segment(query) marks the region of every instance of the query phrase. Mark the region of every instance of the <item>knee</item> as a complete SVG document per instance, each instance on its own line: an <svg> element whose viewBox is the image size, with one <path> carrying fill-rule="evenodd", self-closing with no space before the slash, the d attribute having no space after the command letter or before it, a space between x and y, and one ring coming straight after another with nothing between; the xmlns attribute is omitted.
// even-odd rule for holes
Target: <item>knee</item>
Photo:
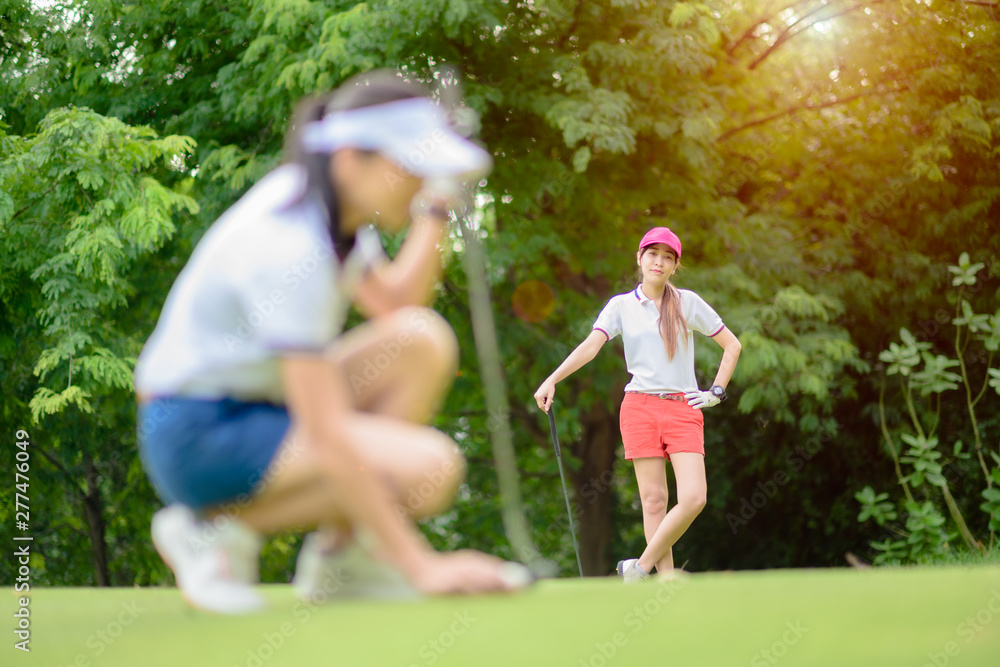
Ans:
<svg viewBox="0 0 1000 667"><path fill-rule="evenodd" d="M466 460L453 439L441 433L443 451L439 456L439 468L445 476L446 495L450 501L466 478L467 466Z"/></svg>
<svg viewBox="0 0 1000 667"><path fill-rule="evenodd" d="M439 514L451 505L460 485L465 479L467 468L465 459L452 439L440 433L440 442L426 464L422 476L412 488L406 502L414 518L424 518Z"/></svg>
<svg viewBox="0 0 1000 667"><path fill-rule="evenodd" d="M686 493L678 497L678 504L685 509L685 511L693 516L700 514L707 504L707 490L699 490Z"/></svg>
<svg viewBox="0 0 1000 667"><path fill-rule="evenodd" d="M399 311L397 315L400 320L400 325L405 335L409 337L409 344L422 361L441 371L449 377L453 376L458 367L459 347L457 338L450 324L438 313L428 308L420 307L409 307Z"/></svg>
<svg viewBox="0 0 1000 667"><path fill-rule="evenodd" d="M667 494L662 490L643 493L640 497L643 513L651 515L660 515L665 514L667 503Z"/></svg>

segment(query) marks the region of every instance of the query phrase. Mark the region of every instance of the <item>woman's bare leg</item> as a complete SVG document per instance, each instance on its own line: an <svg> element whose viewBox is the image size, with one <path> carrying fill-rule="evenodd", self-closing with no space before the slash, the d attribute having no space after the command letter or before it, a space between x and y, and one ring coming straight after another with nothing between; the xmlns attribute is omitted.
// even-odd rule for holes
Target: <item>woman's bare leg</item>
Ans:
<svg viewBox="0 0 1000 667"><path fill-rule="evenodd" d="M407 308L352 329L332 346L327 357L347 379L357 412L349 413L347 430L366 464L360 472L387 486L396 503L400 517L429 517L447 508L465 474L465 464L454 441L434 429L414 423L427 420L451 384L457 364L457 342L448 324L433 311L422 308ZM337 490L331 487L310 453L311 449L293 425L252 500L234 509L231 503L219 511L238 514L239 518L261 533L326 526L343 532L351 530L338 506Z"/></svg>
<svg viewBox="0 0 1000 667"><path fill-rule="evenodd" d="M353 329L337 340L325 356L341 368L357 409L420 423L427 421L434 413L454 380L458 361L458 344L450 325L437 313L426 308L410 307L368 322Z"/></svg>
<svg viewBox="0 0 1000 667"><path fill-rule="evenodd" d="M677 483L677 504L668 512L656 530L639 559L639 566L647 572L655 565L663 559L705 506L707 499L707 485L704 461L704 456L697 453L678 453L670 455Z"/></svg>
<svg viewBox="0 0 1000 667"><path fill-rule="evenodd" d="M346 426L351 442L357 443L359 456L364 463L358 474L370 476L373 482L387 487L394 501L397 514L401 520L433 516L448 507L465 473L465 463L451 439L433 429L373 415L354 414ZM318 525L332 525L341 530L349 529L337 491L328 481L302 434L294 432L286 440L255 495L247 505L239 510L239 518L259 532L267 534L290 529L310 529Z"/></svg>
<svg viewBox="0 0 1000 667"><path fill-rule="evenodd" d="M643 515L643 528L647 545L651 542L657 530L665 517L669 494L665 469L666 459L655 457L633 459L639 491ZM656 562L656 567L659 572L666 572L673 569L673 560L672 549L668 548L666 554Z"/></svg>

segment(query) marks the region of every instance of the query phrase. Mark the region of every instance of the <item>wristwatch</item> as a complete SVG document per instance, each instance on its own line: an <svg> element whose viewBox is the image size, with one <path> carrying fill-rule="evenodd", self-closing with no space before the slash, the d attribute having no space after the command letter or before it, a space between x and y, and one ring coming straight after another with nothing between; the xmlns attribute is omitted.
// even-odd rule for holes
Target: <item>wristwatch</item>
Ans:
<svg viewBox="0 0 1000 667"><path fill-rule="evenodd" d="M727 395L725 390L722 386L718 385L713 385L709 390L712 395L718 398L721 402L727 400Z"/></svg>

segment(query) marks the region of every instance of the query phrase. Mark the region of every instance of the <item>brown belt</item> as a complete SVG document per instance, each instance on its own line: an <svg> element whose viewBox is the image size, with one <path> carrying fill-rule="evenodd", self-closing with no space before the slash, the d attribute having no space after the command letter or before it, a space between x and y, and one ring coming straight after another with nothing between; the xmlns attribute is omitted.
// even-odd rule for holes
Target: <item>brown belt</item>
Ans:
<svg viewBox="0 0 1000 667"><path fill-rule="evenodd" d="M664 400L682 401L686 401L685 394L683 393L654 393L634 391L627 391L624 393L632 394L636 394L654 397Z"/></svg>

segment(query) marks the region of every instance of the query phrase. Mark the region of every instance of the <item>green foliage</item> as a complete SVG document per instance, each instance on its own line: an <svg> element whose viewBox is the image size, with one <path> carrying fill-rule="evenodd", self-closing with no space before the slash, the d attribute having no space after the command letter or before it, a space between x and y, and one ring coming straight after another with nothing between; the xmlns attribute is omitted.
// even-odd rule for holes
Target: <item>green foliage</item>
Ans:
<svg viewBox="0 0 1000 667"><path fill-rule="evenodd" d="M943 528L946 521L934 504L928 501L923 503L908 502L905 507L906 512L905 539L889 539L872 542L871 547L878 552L874 560L875 565L887 565L924 562L945 557L948 553L948 543L954 536L948 535Z"/></svg>
<svg viewBox="0 0 1000 667"><path fill-rule="evenodd" d="M982 491L982 496L986 501L979 507L990 516L989 527L990 531L996 531L1000 530L1000 466L992 470L990 475L993 483L997 486L991 486Z"/></svg>
<svg viewBox="0 0 1000 667"><path fill-rule="evenodd" d="M888 375L900 374L908 377L921 360L921 353L931 348L931 344L927 342L918 342L910 331L904 327L899 332L902 343L901 345L894 342L890 343L889 348L879 354L879 360L889 364L885 372Z"/></svg>
<svg viewBox="0 0 1000 667"><path fill-rule="evenodd" d="M862 522L866 521L870 518L881 526L890 521L894 521L898 515L893 504L887 501L889 494L885 493L876 494L870 486L867 486L859 492L855 494L855 499L862 505L862 509L858 516L858 521Z"/></svg>
<svg viewBox="0 0 1000 667"><path fill-rule="evenodd" d="M4 231L3 252L5 266L26 273L39 296L38 323L44 328L43 345L33 372L42 380L58 380L69 385L59 393L41 386L30 404L34 421L55 414L72 404L92 413L91 397L102 389L131 389L131 368L126 358L134 356L140 341L106 325L135 289L129 275L139 260L157 249L175 230L173 216L177 210L195 214L199 207L191 197L172 191L144 173L157 161L176 167L195 148L191 138L171 136L160 138L149 128L128 126L116 119L103 117L85 109L64 108L52 111L41 123L37 134L22 141L0 161L0 175L11 198L18 202L19 211L0 219Z"/></svg>
<svg viewBox="0 0 1000 667"><path fill-rule="evenodd" d="M934 433L939 424L943 394L965 388L965 406L975 440L976 452L986 487L980 494L987 501L978 507L988 516L989 548L993 546L1000 515L1000 493L993 485L1000 482L1000 469L988 471L983 449L980 421L975 409L986 390L989 378L995 377L992 354L988 356L984 381L978 392L971 382L964 359L970 342L980 342L988 349L994 335L990 316L975 313L966 296L965 290L977 287L979 272L985 267L985 263L971 263L968 253L962 252L957 265L948 266L948 272L956 276L951 283L957 307L951 323L955 330L954 351L958 358L930 354L931 342L919 341L906 327L900 330L901 344L893 343L878 356L885 365L885 376L900 375L901 398L905 404L915 433L901 432L897 436L909 448L899 456L885 417L885 405L880 406L883 432L895 465L898 480L906 495L905 510L907 535L905 543L899 540L874 541L870 545L880 553L875 562L922 562L943 556L956 536L961 533L968 549L984 550L983 543L970 531L960 506L953 497L944 469L945 457L939 447L939 439ZM895 518L896 512L886 493L876 496L869 485L854 497L863 506L857 521L873 520L880 526ZM944 527L946 520L938 505L938 500L929 487L936 487L960 532L949 535ZM972 458L971 453L965 452L959 439L953 446L952 463ZM934 409L920 408L914 392L926 399L933 396ZM915 493L927 498L921 504L914 500ZM951 371L957 367L961 374Z"/></svg>
<svg viewBox="0 0 1000 667"><path fill-rule="evenodd" d="M913 373L911 383L914 388L918 389L921 395L925 396L959 388L962 379L961 376L949 370L960 365L958 361L942 355L933 356L924 353L923 358L924 365L920 370ZM953 324L961 326L958 320L953 320Z"/></svg>
<svg viewBox="0 0 1000 667"><path fill-rule="evenodd" d="M922 487L925 481L931 485L940 487L945 485L945 480L942 474L942 467L939 461L941 454L937 449L938 443L937 437L926 438L904 433L899 436L910 447L900 459L904 463L909 464L914 470L902 480L914 487Z"/></svg>
<svg viewBox="0 0 1000 667"><path fill-rule="evenodd" d="M912 561L943 555L947 549L947 544L954 536L946 534L943 527L946 522L945 518L931 501L927 501L921 504L909 502L906 506L907 516L906 525L909 535L906 540L906 544L909 549L907 556Z"/></svg>
<svg viewBox="0 0 1000 667"><path fill-rule="evenodd" d="M0 331L8 387L7 400L26 409L22 414L5 413L2 420L34 433L32 479L43 490L45 480L58 483L65 493L32 493L37 502L36 542L46 557L36 564L40 582L111 583L109 562L137 529L145 532L149 513L124 510L152 495L135 455L122 456L121 443L135 443L132 370L145 335L128 321L128 312L155 255L175 231L178 216L198 213L195 199L159 181L182 167L196 146L189 137L159 135L148 127L132 126L86 109L67 107L51 110L29 136L7 136L0 159L0 180L7 204L0 206L0 301L5 324ZM92 550L75 553L55 535L66 528L91 540ZM121 584L141 561L135 557L114 566L114 580ZM79 570L93 556L89 576ZM135 575L143 582L157 580L148 573ZM15 358L6 355L13 345L19 350Z"/></svg>

